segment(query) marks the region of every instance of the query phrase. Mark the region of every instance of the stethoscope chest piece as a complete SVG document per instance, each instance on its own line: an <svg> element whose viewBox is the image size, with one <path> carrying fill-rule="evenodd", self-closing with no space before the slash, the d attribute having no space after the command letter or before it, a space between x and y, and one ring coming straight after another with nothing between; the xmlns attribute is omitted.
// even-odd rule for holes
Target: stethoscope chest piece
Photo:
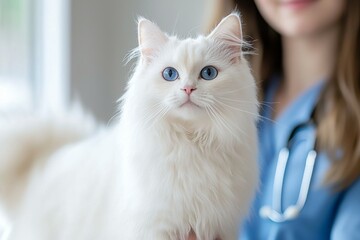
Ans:
<svg viewBox="0 0 360 240"><path fill-rule="evenodd" d="M261 207L260 212L259 212L261 217L265 219L267 218L273 221L274 222L282 222L293 219L297 218L299 216L301 209L296 205L292 205L288 207L287 207L285 211L282 213L278 213L280 212L276 211L269 206L265 206Z"/></svg>

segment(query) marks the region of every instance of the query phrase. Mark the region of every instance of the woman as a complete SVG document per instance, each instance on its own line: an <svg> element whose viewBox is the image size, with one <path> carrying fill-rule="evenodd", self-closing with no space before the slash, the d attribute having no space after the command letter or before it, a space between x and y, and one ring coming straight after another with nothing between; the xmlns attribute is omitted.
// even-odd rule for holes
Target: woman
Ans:
<svg viewBox="0 0 360 240"><path fill-rule="evenodd" d="M245 36L250 36L258 53L250 59L254 66L254 71L259 79L260 93L264 101L261 107L261 119L259 123L259 133L261 176L262 183L248 220L241 231L242 239L304 239L308 240L315 239L360 239L360 179L360 94L359 63L360 51L359 42L360 0L225 0L221 1L215 0L212 5L213 11L211 25L237 6L243 15ZM281 151L286 145L290 149L287 164L285 150ZM312 148L318 150L318 156L313 155ZM304 124L292 134L294 127ZM286 170L281 169L286 164Z"/></svg>

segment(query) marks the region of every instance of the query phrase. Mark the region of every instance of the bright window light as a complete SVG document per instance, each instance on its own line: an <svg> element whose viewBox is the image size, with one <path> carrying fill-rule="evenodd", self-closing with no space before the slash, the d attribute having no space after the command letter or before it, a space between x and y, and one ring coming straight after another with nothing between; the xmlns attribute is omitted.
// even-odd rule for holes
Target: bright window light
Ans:
<svg viewBox="0 0 360 240"><path fill-rule="evenodd" d="M0 111L5 110L12 110L38 108L57 111L63 109L68 99L68 17L68 0L0 0Z"/></svg>
<svg viewBox="0 0 360 240"><path fill-rule="evenodd" d="M36 11L39 12L38 17L35 21L37 28L35 38L35 44L37 64L35 72L36 86L35 93L36 91L35 99L37 107L47 110L55 110L53 111L63 110L68 100L69 85L68 66L69 62L68 57L68 32L69 30L68 25L69 21L68 0L38 0L38 7Z"/></svg>
<svg viewBox="0 0 360 240"><path fill-rule="evenodd" d="M0 0L0 110L7 110L10 108L27 108L32 105L32 101L30 87L30 56L30 20L29 1L25 0Z"/></svg>

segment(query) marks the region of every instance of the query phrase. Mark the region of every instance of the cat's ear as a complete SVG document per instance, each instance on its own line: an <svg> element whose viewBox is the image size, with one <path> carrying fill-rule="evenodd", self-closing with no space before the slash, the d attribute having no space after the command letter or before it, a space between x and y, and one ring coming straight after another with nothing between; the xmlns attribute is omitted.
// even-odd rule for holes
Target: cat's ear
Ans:
<svg viewBox="0 0 360 240"><path fill-rule="evenodd" d="M238 61L241 54L241 47L243 39L242 33L242 29L240 17L238 13L232 13L224 18L217 26L206 38L211 38L216 40L224 44L233 57L232 61Z"/></svg>
<svg viewBox="0 0 360 240"><path fill-rule="evenodd" d="M138 36L139 48L141 55L141 56L146 62L150 62L152 58L156 55L156 53L168 40L169 39L167 35L161 31L159 27L155 24L148 20L143 18L139 18L138 23Z"/></svg>

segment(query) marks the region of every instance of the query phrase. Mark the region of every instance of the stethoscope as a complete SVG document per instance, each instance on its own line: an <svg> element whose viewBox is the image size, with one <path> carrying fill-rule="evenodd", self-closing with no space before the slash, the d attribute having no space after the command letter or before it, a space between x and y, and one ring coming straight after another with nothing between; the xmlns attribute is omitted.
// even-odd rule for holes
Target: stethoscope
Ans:
<svg viewBox="0 0 360 240"><path fill-rule="evenodd" d="M316 138L315 138L312 149L307 154L304 172L302 178L301 185L299 193L298 198L295 204L289 206L283 211L281 211L282 205L282 200L284 177L289 157L290 151L295 135L302 129L312 126L316 127L315 121L313 116L315 111L313 109L310 119L307 121L297 125L291 132L288 138L286 146L282 148L279 152L274 181L273 185L272 200L272 206L264 206L259 209L259 214L262 218L271 220L271 221L280 223L281 222L292 220L298 217L304 206L307 200L317 154L316 147Z"/></svg>

